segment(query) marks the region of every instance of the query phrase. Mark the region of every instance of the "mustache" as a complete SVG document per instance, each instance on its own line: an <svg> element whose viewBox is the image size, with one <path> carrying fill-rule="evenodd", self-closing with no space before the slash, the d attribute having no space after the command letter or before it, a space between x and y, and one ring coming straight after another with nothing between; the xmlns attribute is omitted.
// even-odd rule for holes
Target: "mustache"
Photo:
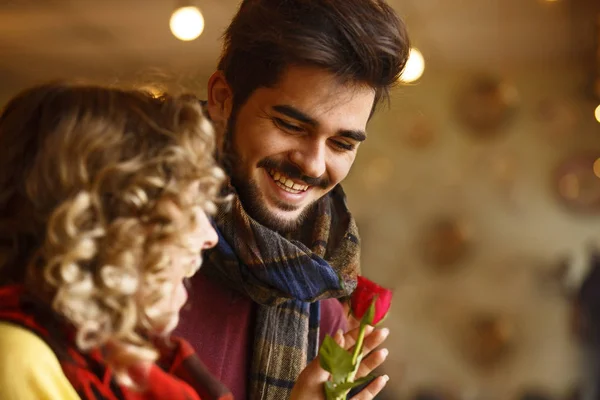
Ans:
<svg viewBox="0 0 600 400"><path fill-rule="evenodd" d="M328 178L324 176L320 177L312 177L305 175L299 167L287 161L281 160L277 160L270 158L266 158L258 162L257 167L266 169L267 170L274 169L293 179L301 181L310 186L314 186L326 189L330 183Z"/></svg>

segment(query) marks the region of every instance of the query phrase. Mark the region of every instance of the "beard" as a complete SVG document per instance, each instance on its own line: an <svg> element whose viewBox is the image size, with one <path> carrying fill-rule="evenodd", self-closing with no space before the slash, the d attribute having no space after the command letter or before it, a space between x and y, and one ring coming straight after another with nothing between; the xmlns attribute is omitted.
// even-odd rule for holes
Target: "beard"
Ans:
<svg viewBox="0 0 600 400"><path fill-rule="evenodd" d="M277 232L285 234L298 229L312 212L317 203L316 201L307 206L305 206L300 215L294 218L284 218L271 211L265 202L256 183L248 178L241 176L234 175L232 178L232 184L235 188L246 213L256 221L262 225ZM276 207L282 211L295 211L299 208L282 202L277 202Z"/></svg>
<svg viewBox="0 0 600 400"><path fill-rule="evenodd" d="M236 150L233 139L235 128L235 118L231 117L224 132L222 165L230 177L232 185L235 189L242 205L247 214L260 224L279 233L285 234L298 229L313 212L317 205L319 199L306 206L296 218L285 218L278 215L268 207L257 183L251 176L250 171L244 171L240 164L234 161L240 159L239 154ZM307 185L325 188L329 187L329 180L325 178L314 178L303 175L301 170L296 166L288 161L275 157L266 157L257 163L256 168L261 168L266 170L273 169L282 173L291 178L302 181ZM296 211L301 207L276 200L274 205L278 210L286 212Z"/></svg>

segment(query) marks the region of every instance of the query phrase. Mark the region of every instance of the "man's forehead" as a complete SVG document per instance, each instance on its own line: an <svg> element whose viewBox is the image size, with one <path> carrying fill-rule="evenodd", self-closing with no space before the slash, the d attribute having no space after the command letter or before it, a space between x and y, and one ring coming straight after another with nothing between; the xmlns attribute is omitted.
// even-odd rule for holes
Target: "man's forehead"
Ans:
<svg viewBox="0 0 600 400"><path fill-rule="evenodd" d="M273 88L283 96L288 96L292 98L299 98L319 103L333 103L338 102L342 103L350 100L356 95L370 94L375 98L375 90L367 85L359 82L341 80L340 78L325 70L316 68L311 68L293 67L286 70Z"/></svg>
<svg viewBox="0 0 600 400"><path fill-rule="evenodd" d="M264 111L269 111L284 108L296 110L309 117L316 120L329 119L336 114L340 114L345 118L350 118L358 120L364 120L364 125L368 121L373 105L375 97L375 91L371 88L364 85L344 85L330 80L320 84L321 80L317 77L310 78L306 81L282 79L278 84L268 88L257 89L255 97Z"/></svg>

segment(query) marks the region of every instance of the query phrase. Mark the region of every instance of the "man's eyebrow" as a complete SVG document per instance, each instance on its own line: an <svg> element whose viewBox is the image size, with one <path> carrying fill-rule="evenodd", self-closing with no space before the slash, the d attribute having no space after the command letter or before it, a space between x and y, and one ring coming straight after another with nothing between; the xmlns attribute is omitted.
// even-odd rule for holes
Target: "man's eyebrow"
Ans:
<svg viewBox="0 0 600 400"><path fill-rule="evenodd" d="M292 106L288 105L276 105L271 108L278 112L296 120L303 123L310 125L314 127L318 126L318 122L313 118L309 116L303 112Z"/></svg>
<svg viewBox="0 0 600 400"><path fill-rule="evenodd" d="M367 137L366 132L359 130L342 130L338 132L338 135L344 137L351 139L358 142L362 142L366 140Z"/></svg>

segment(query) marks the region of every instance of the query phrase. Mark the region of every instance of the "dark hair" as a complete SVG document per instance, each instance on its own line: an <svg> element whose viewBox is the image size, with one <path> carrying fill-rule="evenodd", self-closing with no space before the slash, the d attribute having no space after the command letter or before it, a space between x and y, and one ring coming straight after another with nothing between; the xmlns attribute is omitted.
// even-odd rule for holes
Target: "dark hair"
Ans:
<svg viewBox="0 0 600 400"><path fill-rule="evenodd" d="M405 26L390 6L383 0L243 0L238 11L224 35L224 48L217 68L223 72L233 92L234 109L241 106L256 89L276 84L285 68L291 65L312 66L323 68L338 76L342 82L354 82L366 84L374 88L376 92L374 107L389 96L389 90L397 81L407 61L410 48L408 36Z"/></svg>

